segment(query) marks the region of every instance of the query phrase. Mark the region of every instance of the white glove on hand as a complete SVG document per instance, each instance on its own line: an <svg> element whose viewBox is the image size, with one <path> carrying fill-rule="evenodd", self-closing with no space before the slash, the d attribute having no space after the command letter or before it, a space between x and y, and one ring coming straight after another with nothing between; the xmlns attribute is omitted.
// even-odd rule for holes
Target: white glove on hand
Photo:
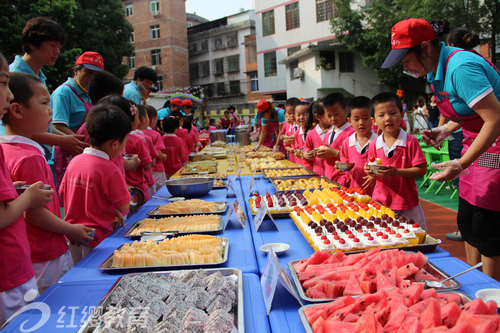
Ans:
<svg viewBox="0 0 500 333"><path fill-rule="evenodd" d="M425 142L425 143L434 147L438 149L443 141L451 134L449 130L447 129L446 125L442 125L444 126L436 127L429 131L430 130L423 130L422 133L422 138Z"/></svg>
<svg viewBox="0 0 500 333"><path fill-rule="evenodd" d="M436 164L432 162L431 167L435 169L442 170L441 172L436 172L432 174L429 178L431 180L436 180L441 182L444 181L450 181L458 177L469 173L468 169L464 170L461 165L458 159L447 161Z"/></svg>
<svg viewBox="0 0 500 333"><path fill-rule="evenodd" d="M279 152L279 146L278 145L274 145L273 148L273 153Z"/></svg>

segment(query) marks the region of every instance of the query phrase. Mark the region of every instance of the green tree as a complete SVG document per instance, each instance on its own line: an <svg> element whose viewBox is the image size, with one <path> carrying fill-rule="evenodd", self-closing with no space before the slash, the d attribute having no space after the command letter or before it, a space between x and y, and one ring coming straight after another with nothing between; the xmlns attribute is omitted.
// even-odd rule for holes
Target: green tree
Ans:
<svg viewBox="0 0 500 333"><path fill-rule="evenodd" d="M121 79L128 71L127 66L121 64L123 56L129 56L133 51L133 47L129 40L133 28L125 18L122 2L118 0L18 0L14 2L0 1L0 10L1 14L0 25L0 49L9 62L13 62L15 55L23 55L21 41L21 32L27 21L31 18L39 16L48 17L60 24L67 36L67 42L63 47L54 67L43 67L42 69L47 77L47 84L50 92L65 81L67 77L72 77L74 65L77 57L84 51L97 51L103 56L106 69Z"/></svg>
<svg viewBox="0 0 500 333"><path fill-rule="evenodd" d="M338 41L352 51L360 54L363 67L373 66L376 71L379 82L389 86L396 87L403 81L407 80L407 76L402 73L402 65L399 64L389 69L379 69L391 49L390 34L392 26L398 22L409 17L425 19L429 21L446 18L450 23L450 27L466 25L479 32L480 28L479 21L480 14L478 1L454 0L425 0L421 1L403 0L375 0L370 7L354 7L351 0L336 0L335 3L338 10L339 16L331 20L332 31L337 37Z"/></svg>
<svg viewBox="0 0 500 333"><path fill-rule="evenodd" d="M496 0L484 0L483 7L486 13L485 18L485 29L489 36L496 36L490 39L491 45L490 43L491 48L495 52L491 52L492 56L491 62L495 64L497 60L496 53L496 49L497 45L496 38L497 35L500 30L500 1Z"/></svg>

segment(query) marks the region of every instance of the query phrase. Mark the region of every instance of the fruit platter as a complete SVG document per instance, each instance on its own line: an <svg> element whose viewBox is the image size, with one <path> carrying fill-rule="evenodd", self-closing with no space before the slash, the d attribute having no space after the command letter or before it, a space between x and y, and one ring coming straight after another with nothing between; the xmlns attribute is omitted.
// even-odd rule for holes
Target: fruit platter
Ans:
<svg viewBox="0 0 500 333"><path fill-rule="evenodd" d="M396 248L403 247L407 250L427 252L432 252L442 242L427 235L417 222L395 213L394 211L375 202L360 189L353 188L349 189L344 187L340 189L335 188L311 191L304 191L303 196L308 200L308 206L296 205L290 215L293 221L311 246L316 251L343 252L350 253L369 250L376 248Z"/></svg>
<svg viewBox="0 0 500 333"><path fill-rule="evenodd" d="M485 302L479 298L473 300L466 294L459 291L437 292L433 289L423 290L416 288L412 290L404 290L396 289L389 291L379 291L373 294L368 294L355 298L350 296L341 298L329 303L305 306L299 309L299 315L306 331L310 333L323 332L427 332L445 332L449 330L455 332L495 332L500 318L497 312L497 304L493 301Z"/></svg>
<svg viewBox="0 0 500 333"><path fill-rule="evenodd" d="M293 191L276 191L274 195L271 195L268 191L263 197L257 192L252 193L252 196L249 200L252 215L256 215L258 211L262 205L267 205L269 211L273 217L278 217L284 218L289 217L289 213L299 204L302 206L306 206L309 202L307 200L300 191L297 190Z"/></svg>
<svg viewBox="0 0 500 333"><path fill-rule="evenodd" d="M182 270L167 272L130 273L119 278L96 307L99 311L92 312L77 333L102 332L157 332L162 331L169 332L200 331L228 333L235 327L240 332L244 332L243 285L243 277L240 269L224 269Z"/></svg>
<svg viewBox="0 0 500 333"><path fill-rule="evenodd" d="M318 251L306 259L290 261L288 264L292 277L301 297L305 300L311 302L323 302L345 296L356 296L395 289L405 290L408 292L425 288L424 280L433 281L439 281L449 277L448 275L428 261L426 256L419 252L409 252L399 249L382 250L380 247L366 252L355 254L346 254L342 252L331 253ZM460 288L462 284L452 279L445 282L445 288L439 290L451 290ZM430 289L435 293L435 289Z"/></svg>
<svg viewBox="0 0 500 333"><path fill-rule="evenodd" d="M302 176L307 175L311 175L315 174L311 171L307 169L303 168L276 168L272 169L264 169L262 170L264 177L271 181L270 178L285 177Z"/></svg>
<svg viewBox="0 0 500 333"><path fill-rule="evenodd" d="M276 190L284 191L285 190L295 190L316 189L332 187L340 187L339 184L327 178L318 176L295 176L293 177L276 177L270 178L271 182L274 186Z"/></svg>
<svg viewBox="0 0 500 333"><path fill-rule="evenodd" d="M122 245L109 256L99 267L102 271L112 271L128 269L153 269L170 268L203 267L217 265L224 263L228 260L229 239L217 236L203 235L186 235L163 240L158 242L152 240L142 241L135 241L132 243L126 243Z"/></svg>
<svg viewBox="0 0 500 333"><path fill-rule="evenodd" d="M173 233L182 234L205 233L214 233L222 230L223 226L223 221L222 216L213 214L208 215L199 215L177 216L168 217L156 219L154 218L147 218L136 222L132 226L125 234L126 237L134 238L138 238L147 233Z"/></svg>

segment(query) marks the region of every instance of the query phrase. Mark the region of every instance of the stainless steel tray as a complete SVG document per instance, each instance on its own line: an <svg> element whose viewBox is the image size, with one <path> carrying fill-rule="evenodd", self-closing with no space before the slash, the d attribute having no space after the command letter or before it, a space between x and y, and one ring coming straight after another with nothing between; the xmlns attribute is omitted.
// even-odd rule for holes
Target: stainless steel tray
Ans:
<svg viewBox="0 0 500 333"><path fill-rule="evenodd" d="M291 273L292 279L298 291L301 298L306 301L314 303L322 302L326 302L331 301L336 299L334 298L326 298L316 299L306 296L305 291L300 283L299 278L294 268L293 264L298 262L301 260L293 260L288 262L288 267ZM446 279L450 276L430 262L428 260L423 268L430 274L440 280ZM461 283L453 279L451 279L445 282L445 284L449 288L442 288L438 290L445 292L461 288Z"/></svg>
<svg viewBox="0 0 500 333"><path fill-rule="evenodd" d="M222 230L224 225L223 217L219 215L219 228L214 230L194 231L182 232L178 232L174 230L166 231L163 232L165 233L174 233L178 235L195 234L209 234L218 232ZM143 233L136 235L134 232L140 225L142 221L143 220L135 222L130 229L126 232L124 236L126 237L130 237L132 239L137 239L141 237ZM209 215L211 214L206 214Z"/></svg>
<svg viewBox="0 0 500 333"><path fill-rule="evenodd" d="M212 189L226 189L227 185L227 184L224 180L224 184L226 185L222 186L213 186Z"/></svg>
<svg viewBox="0 0 500 333"><path fill-rule="evenodd" d="M235 283L236 291L236 295L233 307L230 313L233 314L234 322L237 332L244 333L245 329L244 322L243 282L243 275L241 269L229 268L225 268L221 269L203 269L209 275L219 272L227 279ZM99 323L97 319L98 318L96 313L98 309L106 310L111 302L111 296L114 290L119 286L122 279L126 277L131 277L145 273L129 273L119 278L109 290L96 307L96 311L88 317L77 332L78 333L84 333L99 332ZM154 274L161 276L169 276L172 272L165 271L167 272L151 272Z"/></svg>
<svg viewBox="0 0 500 333"><path fill-rule="evenodd" d="M210 214L222 214L226 212L229 206L229 202L227 201L216 201L213 203L217 204L218 210L214 212L200 212L178 213L169 213L165 214L159 213L160 204L147 213L148 216L153 217L162 217L183 216L191 215Z"/></svg>
<svg viewBox="0 0 500 333"><path fill-rule="evenodd" d="M299 169L299 168L285 167L283 168L266 168L262 169L262 172L264 176L264 178L268 179L268 181L272 181L271 180L270 178L274 178L269 176L268 177L268 173L273 170L295 170ZM315 173L307 169L302 167L303 168L300 168L306 174L298 176L294 175L290 176L286 176L274 177L275 178L288 178L293 177L310 176L315 175Z"/></svg>
<svg viewBox="0 0 500 333"><path fill-rule="evenodd" d="M215 173L217 172L217 168L218 162L216 161L196 161L188 164L181 169L180 174L183 175L187 175L203 173ZM196 167L190 170L185 170L189 167L187 166L192 166L192 164L196 164L198 162L213 162L208 165L201 165L199 166L203 168L199 171Z"/></svg>
<svg viewBox="0 0 500 333"><path fill-rule="evenodd" d="M305 316L304 311L304 309L309 308L307 307L319 306L319 304L311 304L303 306L298 310L299 316L306 332L307 333L313 333L313 331ZM463 292L454 290L455 291L439 291L436 293L450 293L457 294L461 297L462 301L462 305L472 300L470 296Z"/></svg>
<svg viewBox="0 0 500 333"><path fill-rule="evenodd" d="M317 176L300 176L280 177L271 177L270 180L276 190L279 190L276 185L275 182L277 180L287 181L288 180L295 180L304 179L308 180L314 178L318 178L323 179L329 183L334 187L341 187L341 185L334 181L325 177L316 175ZM309 187L311 188L306 188L310 190L316 189L313 187ZM304 189L298 189L301 190L306 190ZM289 189L292 190L296 190L294 189Z"/></svg>
<svg viewBox="0 0 500 333"><path fill-rule="evenodd" d="M214 263L198 264L176 265L150 266L126 267L122 267L118 268L112 267L112 265L114 254L112 254L102 262L99 266L100 269L104 271L112 271L135 270L141 270L145 269L149 270L154 269L163 269L165 268L170 269L174 269L183 268L185 269L208 267L219 265L224 263L228 261L229 242L229 238L222 238L223 252L222 258L223 260L222 262ZM124 245L122 245L116 249L121 250Z"/></svg>

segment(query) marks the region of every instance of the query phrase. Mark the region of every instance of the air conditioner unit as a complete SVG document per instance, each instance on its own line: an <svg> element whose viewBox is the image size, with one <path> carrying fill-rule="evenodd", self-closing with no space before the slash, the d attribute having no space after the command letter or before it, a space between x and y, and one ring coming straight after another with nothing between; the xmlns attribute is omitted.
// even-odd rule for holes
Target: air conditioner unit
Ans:
<svg viewBox="0 0 500 333"><path fill-rule="evenodd" d="M153 17L155 17L159 16L159 11L157 10L153 10L155 11L151 11Z"/></svg>
<svg viewBox="0 0 500 333"><path fill-rule="evenodd" d="M296 67L298 68L294 68L293 73L293 77L299 79L301 79L301 81L304 77L304 72L302 68Z"/></svg>

